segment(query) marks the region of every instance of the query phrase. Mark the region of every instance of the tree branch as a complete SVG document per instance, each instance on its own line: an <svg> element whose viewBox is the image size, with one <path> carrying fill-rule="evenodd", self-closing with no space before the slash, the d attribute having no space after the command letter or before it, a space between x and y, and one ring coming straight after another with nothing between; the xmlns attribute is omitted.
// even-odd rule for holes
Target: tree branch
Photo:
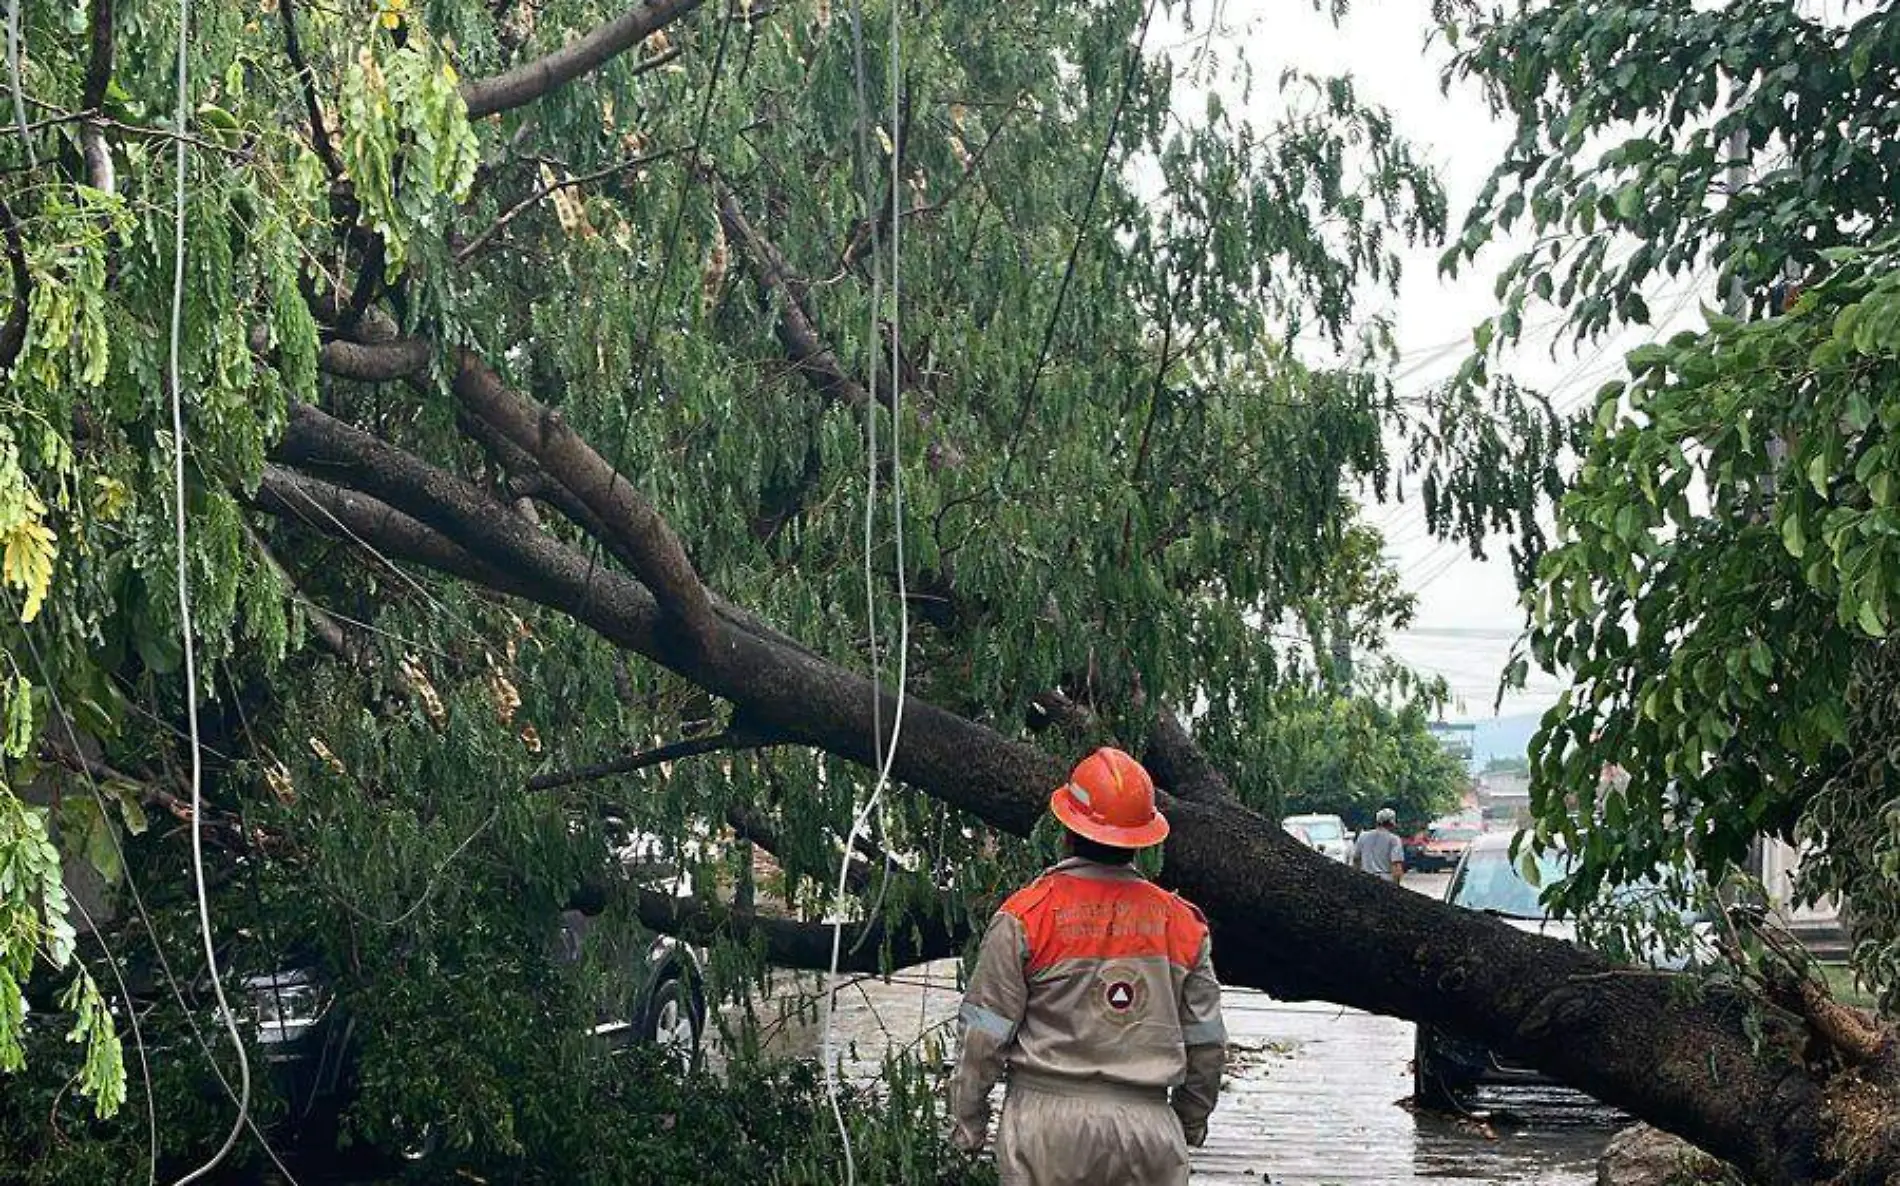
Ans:
<svg viewBox="0 0 1900 1186"><path fill-rule="evenodd" d="M1150 729L1143 761L1158 783L1179 799L1206 803L1237 802L1236 797L1226 779L1200 749L1172 710L1162 708L1157 711Z"/></svg>
<svg viewBox="0 0 1900 1186"><path fill-rule="evenodd" d="M160 807L183 823L191 820L191 805L189 800L163 788L150 780L121 771L101 760L91 758L57 742L47 741L41 744L40 751L43 757L95 783L117 783L136 789L142 805ZM230 816L214 817L207 811L207 823L235 833L241 842L249 840L240 821Z"/></svg>
<svg viewBox="0 0 1900 1186"><path fill-rule="evenodd" d="M767 733L757 732L736 721L733 725L718 733L696 738L687 738L654 748L630 752L620 757L586 766L535 776L528 781L525 789L531 792L541 792L637 771L686 758L717 752L736 752L763 748L776 744L778 739Z"/></svg>
<svg viewBox="0 0 1900 1186"><path fill-rule="evenodd" d="M655 596L663 613L677 629L670 641L703 651L717 644L721 629L708 594L678 537L644 497L566 423L565 416L508 387L490 367L469 350L459 350L452 388L466 409L490 424L527 453L595 515L609 533L602 540Z"/></svg>
<svg viewBox="0 0 1900 1186"><path fill-rule="evenodd" d="M342 378L365 382L389 382L418 375L427 369L434 355L432 344L422 339L404 338L391 341L371 343L335 339L323 345L319 353L319 366L324 372Z"/></svg>
<svg viewBox="0 0 1900 1186"><path fill-rule="evenodd" d="M551 53L497 75L465 83L460 91L471 120L523 106L589 73L700 7L704 0L648 0Z"/></svg>
<svg viewBox="0 0 1900 1186"><path fill-rule="evenodd" d="M539 186L530 195L507 210L489 227L453 253L456 263L464 263L477 254L516 218L554 193L616 176L688 151L688 145L675 147L635 157L592 172Z"/></svg>
<svg viewBox="0 0 1900 1186"><path fill-rule="evenodd" d="M99 110L104 104L114 66L115 46L115 20L113 0L91 0L90 53L83 83L81 107L86 110ZM99 126L89 121L81 125L80 136L89 184L95 189L108 194L116 192L115 172L110 149Z"/></svg>
<svg viewBox="0 0 1900 1186"><path fill-rule="evenodd" d="M642 925L702 946L727 938L759 944L768 963L781 967L814 970L829 969L834 931L830 924L772 917L699 898L681 899L650 890L629 887ZM902 918L891 924L882 919L845 925L838 966L841 971L873 974L961 954L976 931L966 923L950 924L934 913L927 917Z"/></svg>
<svg viewBox="0 0 1900 1186"><path fill-rule="evenodd" d="M283 0L281 9L286 54L298 80L310 125L313 148L333 180L342 179L344 171L327 128L317 93L315 76L302 50L297 29L295 0Z"/></svg>
<svg viewBox="0 0 1900 1186"><path fill-rule="evenodd" d="M793 271L778 249L752 226L731 191L722 190L719 201L719 215L727 236L739 244L764 291L779 293L781 314L775 333L793 366L822 395L860 410L870 407L873 395L845 370L838 357L820 335L804 299L809 283ZM879 401L889 406L889 392L880 392Z"/></svg>
<svg viewBox="0 0 1900 1186"><path fill-rule="evenodd" d="M749 713L757 725L868 766L879 758L871 726L875 696L885 720L895 712L894 691L822 658L739 609L712 602L723 628L718 646L701 652L683 649L668 635L659 606L645 586L526 525L520 517L463 481L307 406L295 406L276 460L350 483L352 492L324 486L305 492L282 471L268 468L258 501L264 510L289 513L329 534L345 533L393 558L412 560L568 614L610 641L659 662ZM894 774L1010 832L1026 834L1041 811L1043 794L1063 776L1062 762L913 697L906 708L906 744L899 749ZM310 514L298 494L331 499L335 527Z"/></svg>
<svg viewBox="0 0 1900 1186"><path fill-rule="evenodd" d="M305 476L276 465L266 465L253 501L258 508L279 518L304 525L325 536L337 538L371 549L382 560L405 560L506 593L523 592L520 583L421 522L370 496Z"/></svg>
<svg viewBox="0 0 1900 1186"><path fill-rule="evenodd" d="M14 291L13 305L4 324L0 324L0 371L9 371L23 350L32 286L19 227L4 199L0 199L0 236L4 236L4 246Z"/></svg>

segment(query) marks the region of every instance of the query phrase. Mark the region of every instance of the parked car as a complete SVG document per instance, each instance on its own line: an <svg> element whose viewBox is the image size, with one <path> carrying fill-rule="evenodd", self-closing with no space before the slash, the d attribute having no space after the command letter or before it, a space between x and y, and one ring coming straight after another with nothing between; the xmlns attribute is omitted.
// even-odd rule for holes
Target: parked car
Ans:
<svg viewBox="0 0 1900 1186"><path fill-rule="evenodd" d="M1568 876L1573 862L1567 853L1552 848L1536 856L1538 885L1528 882L1510 853L1515 832L1490 832L1471 839L1446 890L1445 899L1450 904L1492 915L1515 929L1569 942L1577 942L1577 926L1572 920L1552 918L1541 899L1544 888ZM1457 1111L1459 1097L1482 1085L1550 1085L1554 1081L1541 1072L1468 1039L1422 1024L1418 1025L1414 1061L1415 1101L1422 1107ZM1655 967L1680 970L1698 956L1666 955L1659 947L1652 949L1644 961ZM1707 950L1709 924L1686 910L1682 916L1701 948Z"/></svg>
<svg viewBox="0 0 1900 1186"><path fill-rule="evenodd" d="M629 923L611 925L575 909L549 920L549 953L555 961L585 973L587 983L598 987L595 1016L588 1032L606 1053L644 1042L666 1050L685 1069L697 1064L707 1017L701 956L688 945ZM357 1020L341 1002L334 985L313 960L292 955L274 970L244 978L230 1001L242 1024L250 1024L264 1065L259 1071L273 1076L286 1104L283 1139L315 1153L334 1145L335 1125L352 1096L359 1036ZM613 848L627 877L659 892L691 896L691 877L666 859L657 839L620 828ZM426 1157L436 1148L436 1135L424 1128L399 1152L410 1161ZM169 989L155 984L133 985L133 1003L142 1013L169 995ZM195 1008L210 1009L210 984L203 976L182 989Z"/></svg>
<svg viewBox="0 0 1900 1186"><path fill-rule="evenodd" d="M1490 833L1472 840L1459 860L1444 898L1449 904L1493 915L1516 929L1574 943L1577 931L1573 922L1551 918L1540 900L1541 888L1526 881L1511 856L1511 833ZM1478 1043L1422 1024L1418 1025L1414 1062L1415 1101L1421 1106L1442 1110L1457 1110L1459 1097L1480 1085L1549 1084L1549 1078L1533 1068L1506 1058ZM1538 858L1539 881L1546 886L1568 875L1568 854L1549 849Z"/></svg>
<svg viewBox="0 0 1900 1186"><path fill-rule="evenodd" d="M1343 862L1349 860L1351 849L1351 838L1342 817L1332 814L1305 814L1288 817L1283 821L1283 827L1298 827L1306 833L1309 844L1317 850L1332 858Z"/></svg>
<svg viewBox="0 0 1900 1186"><path fill-rule="evenodd" d="M1409 842L1406 846L1406 862L1408 870L1418 872L1438 872L1454 868L1472 842L1484 834L1480 821L1459 817L1433 821L1424 832L1415 846Z"/></svg>
<svg viewBox="0 0 1900 1186"><path fill-rule="evenodd" d="M628 973L599 1008L591 1032L608 1051L636 1041L652 1043L670 1052L685 1069L695 1064L700 1053L706 1017L699 958L691 948L671 938L638 931L609 936L578 910L563 912L555 938L556 958L564 963L608 960ZM320 1144L350 1095L357 1034L355 1021L339 1003L335 992L316 968L292 967L243 981L259 1048L285 1096L289 1121L313 1145ZM433 1149L431 1134L423 1131L404 1155L415 1159Z"/></svg>

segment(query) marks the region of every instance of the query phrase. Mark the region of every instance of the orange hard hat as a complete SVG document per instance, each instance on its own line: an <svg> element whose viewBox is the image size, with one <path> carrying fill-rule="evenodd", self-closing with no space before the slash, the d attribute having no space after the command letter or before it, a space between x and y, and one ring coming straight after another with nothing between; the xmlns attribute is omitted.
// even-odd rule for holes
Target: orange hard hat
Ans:
<svg viewBox="0 0 1900 1186"><path fill-rule="evenodd" d="M1119 749L1106 747L1096 750L1075 767L1068 782L1051 794L1050 811L1071 831L1090 840L1113 847L1134 849L1159 844L1169 833L1168 821L1157 810L1154 782L1141 763Z"/></svg>

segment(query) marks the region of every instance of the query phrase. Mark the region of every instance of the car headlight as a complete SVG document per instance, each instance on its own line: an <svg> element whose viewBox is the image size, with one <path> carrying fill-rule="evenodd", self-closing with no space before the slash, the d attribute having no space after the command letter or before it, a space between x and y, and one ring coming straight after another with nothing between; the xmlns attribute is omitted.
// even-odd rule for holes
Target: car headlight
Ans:
<svg viewBox="0 0 1900 1186"><path fill-rule="evenodd" d="M308 983L266 982L252 985L253 1008L263 1040L289 1037L316 1022L321 1017L323 1001L316 986Z"/></svg>

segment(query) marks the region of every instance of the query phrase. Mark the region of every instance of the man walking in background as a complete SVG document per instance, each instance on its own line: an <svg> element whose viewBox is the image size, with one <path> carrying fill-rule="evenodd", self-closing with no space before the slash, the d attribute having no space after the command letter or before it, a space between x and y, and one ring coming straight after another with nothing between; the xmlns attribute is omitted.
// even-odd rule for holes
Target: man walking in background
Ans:
<svg viewBox="0 0 1900 1186"><path fill-rule="evenodd" d="M1189 1177L1187 1146L1202 1144L1218 1094L1227 1045L1207 923L1196 907L1148 882L1132 863L1137 850L1160 843L1169 832L1147 770L1121 750L1103 748L1087 757L1052 796L1050 810L1065 827L1068 857L1008 900L990 923L961 1009L964 1049L949 1091L953 1144L977 1152L987 1142L991 1089L1007 1070L1007 1091L995 1154L1003 1186L1183 1186Z"/></svg>
<svg viewBox="0 0 1900 1186"><path fill-rule="evenodd" d="M1380 808L1375 817L1376 828L1362 833L1355 842L1352 857L1352 866L1397 885L1402 883L1404 872L1404 851L1402 839L1396 834L1396 812L1390 808Z"/></svg>

